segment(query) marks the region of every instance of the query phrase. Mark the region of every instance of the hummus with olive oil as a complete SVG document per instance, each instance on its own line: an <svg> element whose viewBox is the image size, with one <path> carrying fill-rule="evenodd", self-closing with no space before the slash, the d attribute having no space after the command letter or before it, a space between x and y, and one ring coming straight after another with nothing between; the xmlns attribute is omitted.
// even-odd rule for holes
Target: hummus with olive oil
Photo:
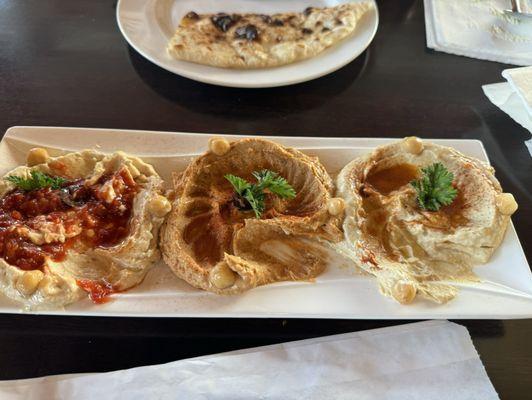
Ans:
<svg viewBox="0 0 532 400"><path fill-rule="evenodd" d="M401 303L410 303L418 294L435 302L443 303L453 298L458 291L455 287L440 281L477 280L471 269L474 265L487 262L502 241L512 213L518 208L511 194L503 192L492 167L478 160L466 156L453 149L421 141L417 138L412 137L392 144L380 147L366 156L356 159L343 168L337 179L337 192L346 202L346 216L343 226L345 234L345 241L336 246L339 251L353 259L360 268L376 277L382 293L392 297ZM456 198L450 203L433 212L420 207L416 190L411 182L420 178L421 169L439 162L454 176L452 185L456 191Z"/></svg>

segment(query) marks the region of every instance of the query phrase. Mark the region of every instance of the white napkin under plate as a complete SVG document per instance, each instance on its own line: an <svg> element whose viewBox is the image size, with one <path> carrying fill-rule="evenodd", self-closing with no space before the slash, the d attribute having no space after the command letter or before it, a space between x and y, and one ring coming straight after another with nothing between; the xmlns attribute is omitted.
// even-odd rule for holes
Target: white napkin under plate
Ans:
<svg viewBox="0 0 532 400"><path fill-rule="evenodd" d="M525 66L532 65L532 18L505 13L506 9L511 9L511 0L424 0L427 46L438 51L475 58ZM532 0L520 0L524 10L532 10Z"/></svg>
<svg viewBox="0 0 532 400"><path fill-rule="evenodd" d="M313 399L346 399L429 400L433 399L474 400L493 400L499 398L488 377L466 329L459 325L445 321L429 321L411 324L293 342L178 361L166 364L106 373L77 376L55 376L25 380L0 382L0 398L4 400L23 400L74 399L78 400L111 399L174 399L201 400L277 399L290 400Z"/></svg>
<svg viewBox="0 0 532 400"><path fill-rule="evenodd" d="M481 87L489 100L532 134L532 67L526 67L504 70L502 74L508 81L499 83L485 85ZM525 142L532 157L532 138Z"/></svg>

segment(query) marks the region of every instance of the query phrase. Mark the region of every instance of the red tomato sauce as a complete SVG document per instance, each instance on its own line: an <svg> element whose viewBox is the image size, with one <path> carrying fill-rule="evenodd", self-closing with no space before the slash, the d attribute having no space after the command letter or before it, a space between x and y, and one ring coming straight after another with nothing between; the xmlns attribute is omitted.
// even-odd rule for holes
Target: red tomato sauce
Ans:
<svg viewBox="0 0 532 400"><path fill-rule="evenodd" d="M92 184L84 180L67 181L60 189L43 188L30 191L15 189L0 200L0 255L6 262L23 270L43 270L47 258L57 261L64 260L68 248L81 245L86 248L109 247L119 244L127 235L134 199L139 187L125 168L115 173L102 176L96 183ZM68 237L63 242L50 237L41 244L37 244L28 237L28 231L42 232L44 225L47 231L63 233L63 237ZM110 197L109 190L114 193Z"/></svg>
<svg viewBox="0 0 532 400"><path fill-rule="evenodd" d="M82 280L77 280L76 284L88 293L90 298L94 303L101 304L108 302L110 300L109 296L114 293L119 292L112 285L104 281Z"/></svg>

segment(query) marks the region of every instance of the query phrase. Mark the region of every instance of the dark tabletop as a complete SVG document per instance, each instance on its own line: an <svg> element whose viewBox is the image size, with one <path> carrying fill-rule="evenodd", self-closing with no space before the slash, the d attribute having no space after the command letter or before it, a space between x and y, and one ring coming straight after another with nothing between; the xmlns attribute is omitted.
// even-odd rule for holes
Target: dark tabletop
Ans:
<svg viewBox="0 0 532 400"><path fill-rule="evenodd" d="M528 258L532 253L532 160L524 144L530 134L487 100L480 85L502 81L500 72L509 66L434 52L426 48L422 0L379 0L381 22L373 43L357 60L327 77L290 87L258 90L215 87L181 78L150 63L129 47L120 34L115 19L115 2L110 0L0 0L0 133L14 125L43 125L250 134L364 137L400 137L414 135L430 138L478 139L483 142L504 188L514 194L520 206L513 220ZM168 319L55 317L24 315L0 315L0 379L26 378L50 374L104 371L165 362L183 358L254 346L404 323L409 321L384 321L245 319ZM457 321L468 328L494 385L503 399L529 399L532 395L532 320L501 321Z"/></svg>

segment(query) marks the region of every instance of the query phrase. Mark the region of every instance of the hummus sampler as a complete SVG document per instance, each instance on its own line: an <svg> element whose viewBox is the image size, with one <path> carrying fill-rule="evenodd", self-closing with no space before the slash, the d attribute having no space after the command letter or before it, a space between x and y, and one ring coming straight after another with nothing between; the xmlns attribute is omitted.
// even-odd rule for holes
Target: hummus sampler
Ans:
<svg viewBox="0 0 532 400"><path fill-rule="evenodd" d="M50 159L44 149L33 149L28 156L28 166L21 166L5 175L0 182L0 291L10 298L22 303L28 309L57 308L79 300L89 294L94 301L101 303L109 293L125 290L140 283L150 267L160 256L157 247L158 231L170 206L168 200L160 194L162 181L153 168L139 159L120 152L108 155L89 150Z"/></svg>

